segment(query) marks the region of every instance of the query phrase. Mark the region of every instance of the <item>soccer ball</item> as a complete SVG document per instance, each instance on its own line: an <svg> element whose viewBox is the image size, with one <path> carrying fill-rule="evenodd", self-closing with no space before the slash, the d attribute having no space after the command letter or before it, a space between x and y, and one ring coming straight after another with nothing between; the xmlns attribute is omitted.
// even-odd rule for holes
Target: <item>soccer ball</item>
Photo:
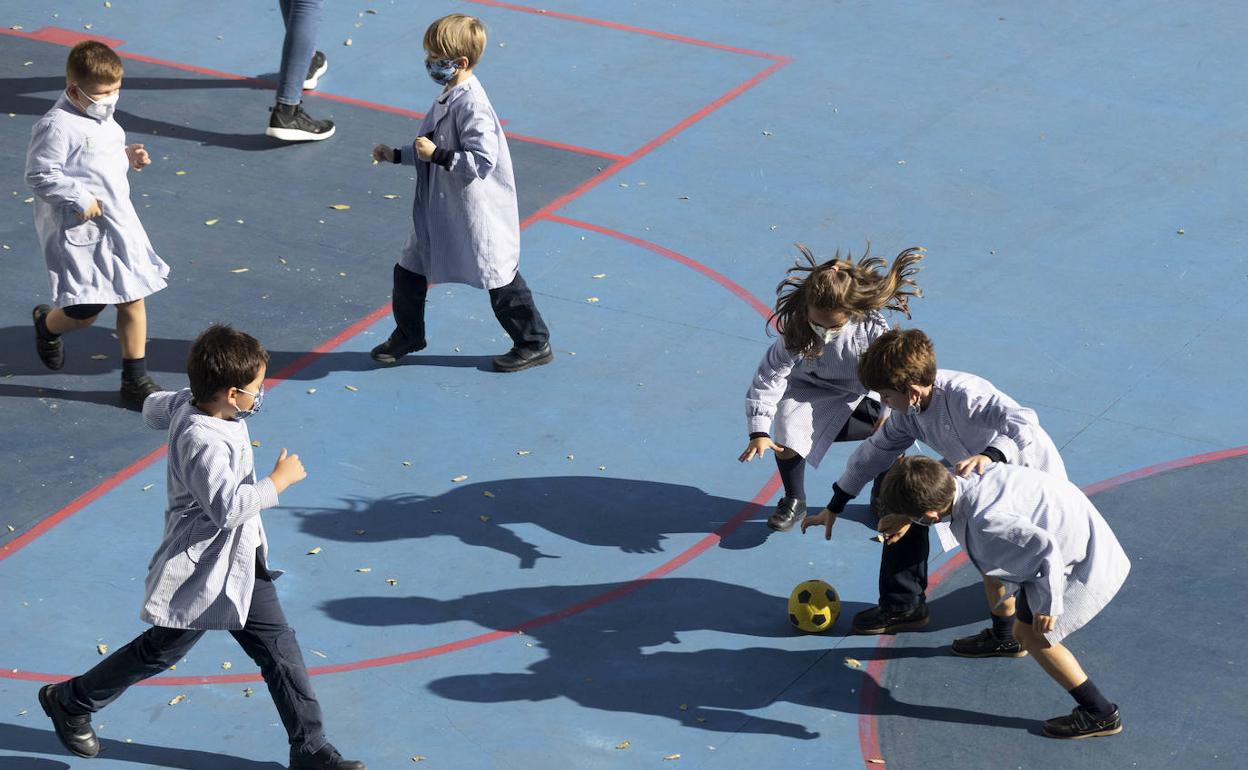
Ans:
<svg viewBox="0 0 1248 770"><path fill-rule="evenodd" d="M789 620L797 629L810 633L818 633L829 629L835 624L840 612L840 599L834 587L822 580L807 580L797 585L791 593L788 603Z"/></svg>

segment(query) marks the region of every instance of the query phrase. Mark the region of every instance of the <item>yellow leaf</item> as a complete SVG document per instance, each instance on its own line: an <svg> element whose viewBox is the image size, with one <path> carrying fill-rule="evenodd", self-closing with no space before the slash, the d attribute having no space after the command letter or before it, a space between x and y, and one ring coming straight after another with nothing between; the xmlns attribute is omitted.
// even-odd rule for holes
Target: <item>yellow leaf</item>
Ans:
<svg viewBox="0 0 1248 770"><path fill-rule="evenodd" d="M321 651L312 648L311 652L321 658L326 659L328 658L327 654Z"/></svg>
<svg viewBox="0 0 1248 770"><path fill-rule="evenodd" d="M239 274L249 272L249 268L243 267L239 268L231 269L230 272L235 274Z"/></svg>
<svg viewBox="0 0 1248 770"><path fill-rule="evenodd" d="M679 753L675 753L677 754L672 754L664 756L663 758L665 761L678 760L682 757Z"/></svg>
<svg viewBox="0 0 1248 770"><path fill-rule="evenodd" d="M223 670L228 670L232 668L232 663L228 661L224 661L221 666Z"/></svg>
<svg viewBox="0 0 1248 770"><path fill-rule="evenodd" d="M382 196L384 199L391 200L398 199L400 196L396 194L386 194Z"/></svg>
<svg viewBox="0 0 1248 770"><path fill-rule="evenodd" d="M154 484L147 484L142 487L142 491L144 492L148 491L153 488Z"/></svg>
<svg viewBox="0 0 1248 770"><path fill-rule="evenodd" d="M844 660L845 665L852 668L861 668L862 663L858 660L847 656Z"/></svg>
<svg viewBox="0 0 1248 770"><path fill-rule="evenodd" d="M322 551L322 547L317 546L310 549L307 553L307 555L314 555L318 554Z"/></svg>
<svg viewBox="0 0 1248 770"><path fill-rule="evenodd" d="M881 765L886 764L884 760L880 758L870 758L866 761L871 764L877 764Z"/></svg>
<svg viewBox="0 0 1248 770"><path fill-rule="evenodd" d="M259 447L261 446L261 442L257 440L252 440L250 444L254 447Z"/></svg>
<svg viewBox="0 0 1248 770"><path fill-rule="evenodd" d="M91 360L105 360L109 357L105 354L95 354L91 356Z"/></svg>
<svg viewBox="0 0 1248 770"><path fill-rule="evenodd" d="M489 491L484 491L483 494L484 497L492 499L495 498L495 494Z"/></svg>
<svg viewBox="0 0 1248 770"><path fill-rule="evenodd" d="M184 170L177 170L179 171L175 171L175 175L180 176L186 175L188 172Z"/></svg>
<svg viewBox="0 0 1248 770"><path fill-rule="evenodd" d="M531 450L517 450L516 453L519 456L526 456L530 454L531 454Z"/></svg>
<svg viewBox="0 0 1248 770"><path fill-rule="evenodd" d="M459 475L452 478L451 482L456 483L464 481L468 479L468 475Z"/></svg>
<svg viewBox="0 0 1248 770"><path fill-rule="evenodd" d="M351 38L347 38L342 45L347 46L351 46L352 44L352 40Z"/></svg>
<svg viewBox="0 0 1248 770"><path fill-rule="evenodd" d="M426 758L421 755L416 755L410 758L413 763L423 762Z"/></svg>
<svg viewBox="0 0 1248 770"><path fill-rule="evenodd" d="M106 655L109 649L107 644L99 643L101 644L97 644L97 651L99 655Z"/></svg>
<svg viewBox="0 0 1248 770"><path fill-rule="evenodd" d="M614 747L619 750L628 749L631 744L629 740L624 740Z"/></svg>
<svg viewBox="0 0 1248 770"><path fill-rule="evenodd" d="M184 694L178 694L167 703L171 706L176 705L186 700L187 696Z"/></svg>
<svg viewBox="0 0 1248 770"><path fill-rule="evenodd" d="M366 567L356 568L356 573L370 573L372 570L372 568Z"/></svg>
<svg viewBox="0 0 1248 770"><path fill-rule="evenodd" d="M316 388L309 388L307 391L308 394L314 394L318 391L317 390Z"/></svg>
<svg viewBox="0 0 1248 770"><path fill-rule="evenodd" d="M688 709L688 705L687 703L683 703L678 707L683 711L687 711Z"/></svg>
<svg viewBox="0 0 1248 770"><path fill-rule="evenodd" d="M387 584L391 586L396 586L398 582L397 579L389 578L387 579L386 580Z"/></svg>
<svg viewBox="0 0 1248 770"><path fill-rule="evenodd" d="M345 389L352 392L358 392L358 388L352 385L345 385Z"/></svg>
<svg viewBox="0 0 1248 770"><path fill-rule="evenodd" d="M401 464L405 467L411 467L413 462L409 461L402 461L403 462Z"/></svg>
<svg viewBox="0 0 1248 770"><path fill-rule="evenodd" d="M328 207L339 211L348 210L351 208L350 205L344 204L333 204Z"/></svg>
<svg viewBox="0 0 1248 770"><path fill-rule="evenodd" d="M594 279L605 279L608 275L604 273L598 273L600 274L595 274L591 277Z"/></svg>
<svg viewBox="0 0 1248 770"><path fill-rule="evenodd" d="M595 304L599 302L599 298L595 296L591 296L586 299L586 303Z"/></svg>
<svg viewBox="0 0 1248 770"><path fill-rule="evenodd" d="M479 518L483 523L488 523L489 519L490 521L490 516L486 515L480 515Z"/></svg>
<svg viewBox="0 0 1248 770"><path fill-rule="evenodd" d="M248 687L243 689L243 693L244 697L250 698L252 696L253 692L252 688Z"/></svg>
<svg viewBox="0 0 1248 770"><path fill-rule="evenodd" d="M204 224L207 226L212 226L218 223L219 219L214 218L214 219L205 220Z"/></svg>

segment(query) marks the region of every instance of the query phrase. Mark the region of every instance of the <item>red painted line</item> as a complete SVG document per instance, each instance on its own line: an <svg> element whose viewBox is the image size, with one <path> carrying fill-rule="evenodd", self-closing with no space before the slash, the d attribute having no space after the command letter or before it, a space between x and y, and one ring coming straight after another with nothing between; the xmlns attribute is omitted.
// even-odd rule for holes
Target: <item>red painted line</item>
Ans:
<svg viewBox="0 0 1248 770"><path fill-rule="evenodd" d="M864 770L877 770L881 765L869 763L869 759L883 759L879 742L877 716L874 712L884 670L888 662L887 654L877 654L867 667L867 677L860 694L859 707L859 738ZM1089 497L1129 482L1169 471L1241 456L1248 455L1248 445L1185 457L1149 466L1090 484L1082 489ZM929 579L928 590L933 591L944 580L968 563L965 551L959 550L944 563ZM876 646L876 650L885 651L894 644L895 637L880 636Z"/></svg>
<svg viewBox="0 0 1248 770"><path fill-rule="evenodd" d="M386 303L350 325L312 350L304 354L271 376L266 378L266 386L271 387L289 378L309 365L324 354L333 350L357 335L382 318L389 315L391 311L391 303Z"/></svg>
<svg viewBox="0 0 1248 770"><path fill-rule="evenodd" d="M748 304L765 319L770 317L772 309L760 301L743 287L725 276L702 263L652 242L600 226L556 215L546 215L546 220L563 224L612 237L651 251L688 267L715 281Z"/></svg>
<svg viewBox="0 0 1248 770"><path fill-rule="evenodd" d="M484 6L532 14L647 36L722 51L774 60L780 60L785 58L777 55L718 43L670 33L589 17L493 0L466 0L472 3Z"/></svg>
<svg viewBox="0 0 1248 770"><path fill-rule="evenodd" d="M13 30L5 30L6 35L15 33L19 36L67 47L71 47L81 42L89 40L95 40L103 43L114 49L125 43L121 40L58 27L44 27L33 33L24 36Z"/></svg>

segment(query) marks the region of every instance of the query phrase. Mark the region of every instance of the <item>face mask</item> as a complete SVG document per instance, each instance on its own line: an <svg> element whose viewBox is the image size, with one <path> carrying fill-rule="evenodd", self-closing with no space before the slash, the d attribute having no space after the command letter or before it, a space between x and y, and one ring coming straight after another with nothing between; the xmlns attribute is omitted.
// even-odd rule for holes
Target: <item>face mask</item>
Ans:
<svg viewBox="0 0 1248 770"><path fill-rule="evenodd" d="M115 107L119 100L119 91L97 100L86 94L79 85L77 88L80 95L86 99L90 104L86 107L85 111L89 116L102 120L107 120L114 114Z"/></svg>
<svg viewBox="0 0 1248 770"><path fill-rule="evenodd" d="M428 73L432 80L439 85L446 86L453 79L458 68L451 59L442 59L434 60L426 59L425 64Z"/></svg>
<svg viewBox="0 0 1248 770"><path fill-rule="evenodd" d="M839 328L833 329L827 328L814 323L810 321L809 325L816 335L825 344L831 343L836 337L840 330Z"/></svg>
<svg viewBox="0 0 1248 770"><path fill-rule="evenodd" d="M247 410L238 409L233 419L245 419L260 413L265 391L264 391L263 383L255 394L240 388L235 388L240 392L244 393L253 397L253 406Z"/></svg>

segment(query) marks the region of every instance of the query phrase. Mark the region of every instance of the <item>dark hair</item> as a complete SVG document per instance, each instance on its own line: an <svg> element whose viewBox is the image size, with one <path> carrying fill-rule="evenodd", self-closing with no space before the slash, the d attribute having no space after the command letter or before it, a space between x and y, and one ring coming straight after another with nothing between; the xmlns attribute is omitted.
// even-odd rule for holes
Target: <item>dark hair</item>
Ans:
<svg viewBox="0 0 1248 770"><path fill-rule="evenodd" d="M880 273L886 263L882 258L869 256L869 248L856 263L851 253L842 259L838 251L831 260L819 264L810 249L800 243L796 245L804 259L788 270L785 279L776 287L777 301L769 321L784 339L786 349L795 355L808 358L818 356L822 351L823 343L810 327L808 308L845 312L853 321L861 320L869 311L887 309L903 312L909 318L908 298L923 296L912 276L920 270L917 264L923 257L925 250L920 247L911 247L899 253L886 273Z"/></svg>
<svg viewBox="0 0 1248 770"><path fill-rule="evenodd" d="M932 343L925 333L917 329L892 329L883 334L871 343L858 362L858 376L862 384L869 390L879 391L885 388L905 393L909 385L930 386L934 384L936 372L936 360Z"/></svg>
<svg viewBox="0 0 1248 770"><path fill-rule="evenodd" d="M900 458L886 474L882 482L878 505L882 514L898 514L909 517L918 517L929 511L943 512L953 503L956 487L952 473L940 463L926 456L915 455Z"/></svg>
<svg viewBox="0 0 1248 770"><path fill-rule="evenodd" d="M67 79L82 85L97 85L114 83L122 79L123 67L121 59L108 45L95 40L88 40L77 43L71 50L67 58L66 69Z"/></svg>
<svg viewBox="0 0 1248 770"><path fill-rule="evenodd" d="M214 324L199 335L192 345L188 356L187 371L193 396L198 403L212 400L221 390L233 387L242 388L252 381L268 362L268 353L254 337L224 324Z"/></svg>

